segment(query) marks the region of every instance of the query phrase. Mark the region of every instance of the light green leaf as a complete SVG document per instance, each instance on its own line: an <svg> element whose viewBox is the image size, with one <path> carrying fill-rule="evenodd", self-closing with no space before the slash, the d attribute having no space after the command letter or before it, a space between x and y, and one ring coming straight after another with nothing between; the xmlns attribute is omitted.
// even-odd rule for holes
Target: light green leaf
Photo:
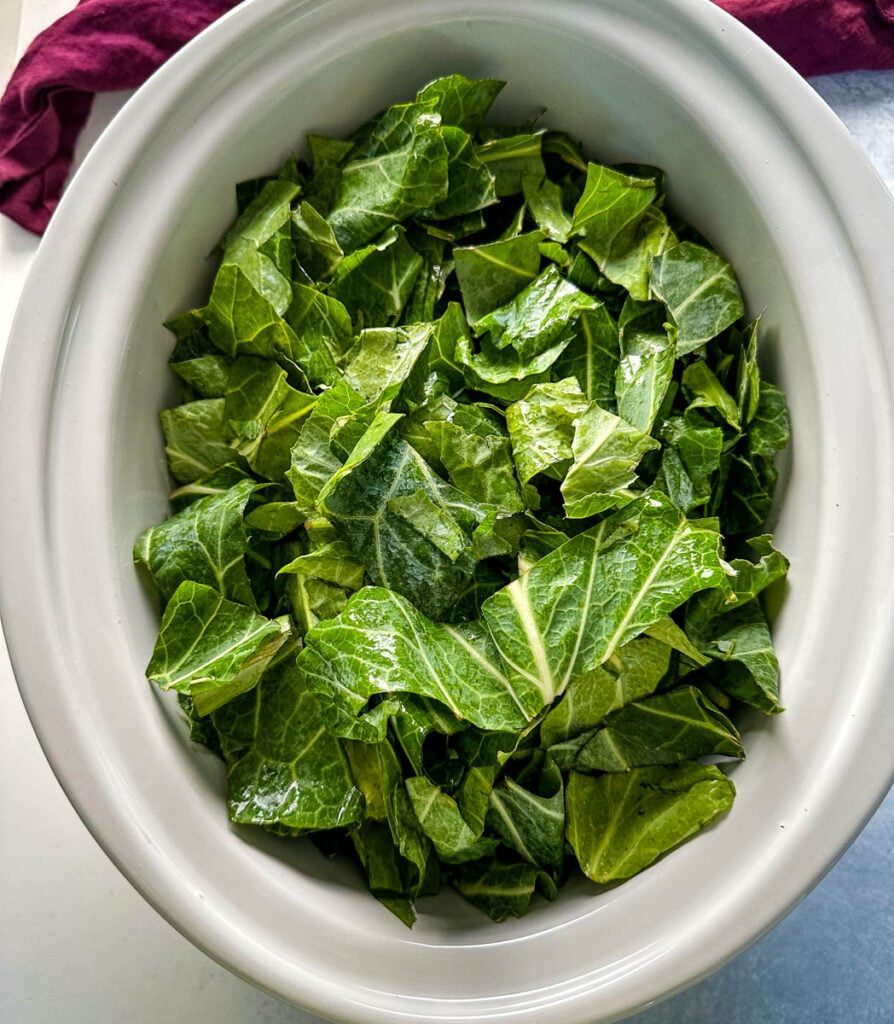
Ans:
<svg viewBox="0 0 894 1024"><path fill-rule="evenodd" d="M594 881L604 884L629 878L684 841L730 807L735 793L734 784L716 768L694 763L685 763L677 767L654 766L634 769L629 772L591 776L572 771L566 787L567 837L584 873Z"/></svg>
<svg viewBox="0 0 894 1024"><path fill-rule="evenodd" d="M476 150L479 160L486 165L494 177L497 196L501 198L522 193L522 181L527 174L541 178L545 173L541 154L543 131L493 137L481 143Z"/></svg>
<svg viewBox="0 0 894 1024"><path fill-rule="evenodd" d="M620 359L616 375L617 412L622 418L646 434L650 432L670 386L673 374L675 358L674 343L663 326L655 321L654 308L637 306L628 300L620 321Z"/></svg>
<svg viewBox="0 0 894 1024"><path fill-rule="evenodd" d="M245 479L223 492L200 498L164 522L145 531L138 540L134 550L135 560L149 568L163 601L170 599L181 583L188 580L212 587L228 599L255 608L256 604L245 568L244 558L248 542L243 520L243 509L257 485L254 481Z"/></svg>
<svg viewBox="0 0 894 1024"><path fill-rule="evenodd" d="M618 324L602 304L595 308L584 310L581 314L578 334L559 356L554 365L554 373L557 378L575 377L588 401L597 402L605 408L615 409L615 386L620 356L620 338Z"/></svg>
<svg viewBox="0 0 894 1024"><path fill-rule="evenodd" d="M591 403L585 412L576 420L572 448L574 460L561 485L566 516L570 518L586 518L613 507L627 503L634 496L630 488L636 480L636 468L645 452L661 447L659 442L641 432L635 427L602 408L597 403Z"/></svg>
<svg viewBox="0 0 894 1024"><path fill-rule="evenodd" d="M710 341L744 315L744 306L739 286L732 268L723 258L711 250L692 242L683 242L652 259L650 276L650 289L652 294L664 302L676 328L676 351L679 356L693 351Z"/></svg>
<svg viewBox="0 0 894 1024"><path fill-rule="evenodd" d="M225 599L216 590L199 583L184 581L175 591L165 609L158 638L147 671L148 678L164 689L173 689L191 695L199 714L205 715L254 686L269 662L289 634L288 618L269 619L240 604Z"/></svg>
<svg viewBox="0 0 894 1024"><path fill-rule="evenodd" d="M374 584L393 589L413 601L423 612L440 619L463 592L473 572L476 560L471 548L472 533L485 514L476 503L435 476L423 459L403 440L394 436L383 440L371 434L366 442L361 442L343 469L335 473L320 496L320 505L340 536L365 565ZM468 550L453 558L455 551L445 554L445 520L454 522L453 539L458 537L457 531L466 535ZM393 506L394 500L410 495L420 515L411 522L405 518L406 508ZM425 508L420 498L420 492L429 498Z"/></svg>
<svg viewBox="0 0 894 1024"><path fill-rule="evenodd" d="M483 615L515 684L537 689L544 705L552 703L575 678L597 667L628 641L687 600L696 590L723 585L725 575L718 553L718 535L687 522L665 497L657 495L636 500L611 518L571 539L483 604Z"/></svg>
<svg viewBox="0 0 894 1024"><path fill-rule="evenodd" d="M323 216L308 202L301 202L292 214L292 238L298 263L310 279L317 282L329 279L342 261L344 255L329 224Z"/></svg>
<svg viewBox="0 0 894 1024"><path fill-rule="evenodd" d="M623 260L638 243L637 229L640 221L657 196L656 183L654 177L642 177L630 175L606 166L589 163L585 188L573 212L572 233L585 235L579 244L584 251L593 258L603 271L608 262Z"/></svg>
<svg viewBox="0 0 894 1024"><path fill-rule="evenodd" d="M291 451L291 467L287 474L294 491L298 506L307 516L314 512L319 494L323 487L343 463L344 459L334 452L330 444L330 436L338 422L360 414L365 408L365 399L342 380L321 395L317 403L303 423L300 434Z"/></svg>
<svg viewBox="0 0 894 1024"><path fill-rule="evenodd" d="M523 399L510 405L506 410L506 420L520 482L526 483L538 474L542 473L554 479L562 479L574 456L572 448L575 421L587 410L587 402L577 382L573 377L554 382L534 385Z"/></svg>
<svg viewBox="0 0 894 1024"><path fill-rule="evenodd" d="M596 308L600 303L565 279L552 264L504 306L494 310L477 323L477 330L490 332L491 343L498 351L512 345L522 360L532 360L563 342L567 343L578 331L578 321L582 312Z"/></svg>
<svg viewBox="0 0 894 1024"><path fill-rule="evenodd" d="M493 175L479 159L471 136L461 128L445 124L442 131L448 154L448 190L446 198L429 210L420 211L419 217L434 220L446 220L471 213L494 204L496 199Z"/></svg>
<svg viewBox="0 0 894 1024"><path fill-rule="evenodd" d="M181 483L189 483L208 476L230 463L246 463L229 443L231 439L226 424L224 398L193 401L164 411L160 415L162 429L165 439L165 451L172 476Z"/></svg>
<svg viewBox="0 0 894 1024"><path fill-rule="evenodd" d="M365 398L381 403L394 399L428 345L432 330L430 324L415 324L407 327L375 327L362 331L348 355L343 380Z"/></svg>
<svg viewBox="0 0 894 1024"><path fill-rule="evenodd" d="M438 854L445 863L456 864L479 859L492 853L497 845L497 839L481 836L481 830L474 831L465 820L455 800L425 778L416 776L407 778L405 785L420 825L431 840Z"/></svg>
<svg viewBox="0 0 894 1024"><path fill-rule="evenodd" d="M559 242L566 242L572 230L572 219L564 209L563 192L561 186L547 177L538 178L533 176L525 176L522 180L523 192L527 206L537 225L545 236Z"/></svg>
<svg viewBox="0 0 894 1024"><path fill-rule="evenodd" d="M363 585L364 567L354 556L350 549L342 542L336 539L315 550L299 556L286 563L278 573L308 576L328 582L349 590L357 590Z"/></svg>
<svg viewBox="0 0 894 1024"><path fill-rule="evenodd" d="M470 80L459 73L438 78L417 93L416 102L424 104L433 102L435 111L440 114L443 124L457 126L473 133L478 130L494 101L506 83L495 79Z"/></svg>
<svg viewBox="0 0 894 1024"><path fill-rule="evenodd" d="M328 290L329 295L342 303L352 317L356 329L388 326L396 323L413 289L414 284L424 264L423 258L408 244L403 227L394 227L375 242L351 253L342 260L337 269Z"/></svg>
<svg viewBox="0 0 894 1024"><path fill-rule="evenodd" d="M625 288L633 299L643 302L650 298L650 272L652 260L679 243L661 208L654 205L647 208L624 245L615 245L606 256L602 265L603 272L609 280Z"/></svg>
<svg viewBox="0 0 894 1024"><path fill-rule="evenodd" d="M739 411L736 401L722 386L704 359L698 359L686 366L682 375L682 383L684 391L690 399L689 409L702 408L716 411L723 420L737 432L740 427Z"/></svg>
<svg viewBox="0 0 894 1024"><path fill-rule="evenodd" d="M230 734L230 744L238 734L240 748L228 766L228 810L232 822L285 828L304 831L343 827L361 819L362 805L361 795L355 786L341 742L327 733L316 696L308 689L302 675L294 669L293 654L279 657L268 667L252 692L239 697L214 712L214 725L221 734Z"/></svg>
<svg viewBox="0 0 894 1024"><path fill-rule="evenodd" d="M453 884L466 899L496 922L501 922L510 916L521 917L527 912L535 894L538 890L549 900L555 899L557 894L556 887L547 873L529 863L507 863L492 859L484 859L463 866L454 876Z"/></svg>
<svg viewBox="0 0 894 1024"><path fill-rule="evenodd" d="M294 338L287 353L301 368L311 384L332 386L338 381L345 354L354 342L354 333L350 315L344 305L335 298L307 285L296 283L293 287L293 299L285 314L285 318L293 333Z"/></svg>
<svg viewBox="0 0 894 1024"><path fill-rule="evenodd" d="M555 765L547 761L533 790L507 776L491 790L490 806L487 821L504 843L530 863L541 868L557 871L561 868L564 857L565 812L562 774Z"/></svg>
<svg viewBox="0 0 894 1024"><path fill-rule="evenodd" d="M577 741L600 725L606 716L631 702L648 696L653 692L667 672L670 664L670 649L664 644L646 636L632 640L619 649L602 665L580 676L571 683L560 701L555 704L541 722L540 733L541 745L549 749L552 757L564 768L572 764L582 743Z"/></svg>

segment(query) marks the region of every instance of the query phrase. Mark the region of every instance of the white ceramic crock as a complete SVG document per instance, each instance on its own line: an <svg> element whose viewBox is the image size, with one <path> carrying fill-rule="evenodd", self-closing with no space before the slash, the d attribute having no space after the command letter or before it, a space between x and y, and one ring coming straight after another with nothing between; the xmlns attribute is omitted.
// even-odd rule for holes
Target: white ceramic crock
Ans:
<svg viewBox="0 0 894 1024"><path fill-rule="evenodd" d="M614 1020L709 973L771 926L822 876L878 804L894 774L892 667L894 496L894 208L870 166L820 99L767 48L707 0L249 0L176 56L127 104L78 173L41 247L13 330L0 393L0 606L17 678L45 751L66 791L99 842L145 897L194 942L246 979L320 1014L352 1022L443 1021L573 1023ZM495 115L515 122L547 107L546 122L583 139L594 158L655 163L669 171L671 201L736 265L752 312L764 311L764 366L790 398L795 433L779 494L778 540L794 565L776 625L786 715L747 723L748 760L734 771L738 801L726 819L628 883L602 895L581 882L519 921L495 925L450 894L429 903L412 933L369 898L350 865L325 862L312 847L232 828L226 820L221 765L187 740L177 713L143 678L158 622L131 566L131 545L142 529L166 514L166 477L156 413L177 394L164 362L172 343L160 323L202 297L214 266L208 256L234 213L233 183L276 168L309 129L337 135L440 74L456 71L509 81Z"/></svg>

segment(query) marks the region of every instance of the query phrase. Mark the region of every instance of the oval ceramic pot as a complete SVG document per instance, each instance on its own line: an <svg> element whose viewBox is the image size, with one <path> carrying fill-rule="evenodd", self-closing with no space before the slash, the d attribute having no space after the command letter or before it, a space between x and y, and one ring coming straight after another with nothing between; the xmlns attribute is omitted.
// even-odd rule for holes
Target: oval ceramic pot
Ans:
<svg viewBox="0 0 894 1024"><path fill-rule="evenodd" d="M65 790L98 841L146 898L199 947L253 983L315 1012L348 1021L588 1022L615 1020L709 973L773 925L827 870L879 803L894 773L894 704L891 698L894 540L889 511L893 490L894 210L880 181L830 111L784 63L708 0L325 0L253 0L234 10L176 56L128 102L77 174L39 251L16 319L2 381L0 601L15 673L41 742ZM516 122L546 108L548 123L581 139L594 159L658 164L668 172L670 202L736 266L751 314L763 312L764 370L789 395L794 439L783 470L775 529L793 569L775 624L786 714L744 724L748 759L733 771L739 799L724 820L622 886L600 893L580 880L521 920L495 925L448 893L428 903L412 932L374 903L350 865L325 861L311 846L229 826L222 767L211 755L189 743L176 709L144 680L158 618L132 567L131 548L141 530L165 516L168 486L157 412L175 400L164 319L200 300L214 270L209 255L234 214L233 183L277 168L311 130L336 136L439 75L455 71L508 80L494 117Z"/></svg>

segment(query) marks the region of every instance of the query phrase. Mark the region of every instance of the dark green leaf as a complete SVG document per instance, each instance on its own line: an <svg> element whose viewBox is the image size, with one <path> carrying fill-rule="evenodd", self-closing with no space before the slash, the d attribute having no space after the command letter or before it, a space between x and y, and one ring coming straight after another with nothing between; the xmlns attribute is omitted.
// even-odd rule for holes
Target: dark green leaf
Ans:
<svg viewBox="0 0 894 1024"><path fill-rule="evenodd" d="M363 724L359 717L374 694L411 693L432 698L447 707L456 716L486 729L518 729L538 712L542 703L538 692L522 680L517 686L507 680L498 656L485 633L435 623L417 611L405 598L378 586L360 589L337 618L321 623L308 633L305 646L297 661L314 688L345 713L343 721Z"/></svg>
<svg viewBox="0 0 894 1024"><path fill-rule="evenodd" d="M349 159L341 167L340 181L328 219L340 246L345 253L350 253L369 242L389 227L420 211L434 206L448 195L448 154L434 100L420 103L399 104L391 107L375 120L372 128L351 151Z"/></svg>
<svg viewBox="0 0 894 1024"><path fill-rule="evenodd" d="M583 748L575 761L575 769L582 771L625 772L635 767L658 764L673 764L709 755L723 755L738 758L745 756L740 738L732 723L695 687L684 686L631 703L609 716L604 727L599 729Z"/></svg>
<svg viewBox="0 0 894 1024"><path fill-rule="evenodd" d="M541 259L538 246L542 238L541 231L533 231L503 240L454 249L453 255L456 265L456 273L468 319L473 325L494 310L510 301L538 275Z"/></svg>

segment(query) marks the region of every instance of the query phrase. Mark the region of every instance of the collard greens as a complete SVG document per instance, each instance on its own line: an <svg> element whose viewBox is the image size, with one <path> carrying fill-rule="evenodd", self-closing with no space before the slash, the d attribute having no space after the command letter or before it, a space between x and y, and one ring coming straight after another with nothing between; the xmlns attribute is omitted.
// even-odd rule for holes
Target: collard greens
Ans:
<svg viewBox="0 0 894 1024"><path fill-rule="evenodd" d="M780 711L778 665L761 599L788 569L765 529L777 476L773 457L789 440L785 399L758 371L758 323L748 323L732 267L664 205L664 175L655 167L589 163L571 137L532 126L489 127L484 120L503 83L454 75L438 80L340 140L311 136L311 165L290 160L278 175L238 186L238 217L226 237L208 302L169 321L176 342L170 365L186 384L184 402L161 415L173 491L171 517L139 537L134 556L153 578L164 611L148 677L179 695L193 735L227 763L230 818L354 856L376 897L409 925L418 899L448 884L495 920L525 913L536 893L551 900L576 865L598 884L617 883L647 866L728 809L735 791L723 765L745 756L735 717L745 705L770 715Z"/></svg>

